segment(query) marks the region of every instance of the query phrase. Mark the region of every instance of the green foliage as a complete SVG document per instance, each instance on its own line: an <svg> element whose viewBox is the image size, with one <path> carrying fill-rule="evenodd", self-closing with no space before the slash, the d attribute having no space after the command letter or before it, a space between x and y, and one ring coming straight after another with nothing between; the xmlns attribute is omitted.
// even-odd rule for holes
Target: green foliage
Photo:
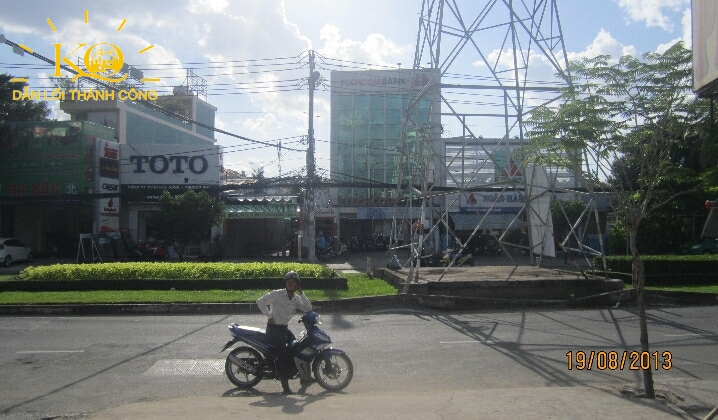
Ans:
<svg viewBox="0 0 718 420"><path fill-rule="evenodd" d="M646 285L671 284L718 284L718 279L715 275L718 270L718 255L643 255L642 259L644 263L646 279ZM616 255L605 258L611 276L622 278L630 283L632 268L632 259L630 255ZM594 258L594 264L597 270L603 270L602 258Z"/></svg>
<svg viewBox="0 0 718 420"><path fill-rule="evenodd" d="M225 204L214 199L205 191L196 192L192 189L180 195L172 196L167 190L162 193L158 201L160 207L159 216L160 227L167 239L178 241L182 245L200 242L209 238L211 228L220 224L225 218Z"/></svg>
<svg viewBox="0 0 718 420"><path fill-rule="evenodd" d="M608 237L610 254L613 256L627 254L627 250L626 248L628 233L624 225L619 224L612 227Z"/></svg>
<svg viewBox="0 0 718 420"><path fill-rule="evenodd" d="M46 121L51 112L45 101L17 100L12 100L12 91L15 90L23 91L27 84L22 82L10 82L10 79L14 77L8 74L0 74L0 125L9 122Z"/></svg>
<svg viewBox="0 0 718 420"><path fill-rule="evenodd" d="M553 200L551 203L551 208L552 220L556 236L563 239L570 232L572 225L581 217L587 205L581 200ZM568 245L575 244L575 241L570 241ZM592 219L588 219L589 224Z"/></svg>
<svg viewBox="0 0 718 420"><path fill-rule="evenodd" d="M220 303L253 302L269 290L205 290L201 291L135 290L117 291L29 292L0 292L0 304L83 304L106 303ZM396 289L382 280L370 279L364 274L347 274L348 290L306 290L307 297L313 301L371 296L396 295Z"/></svg>
<svg viewBox="0 0 718 420"><path fill-rule="evenodd" d="M135 279L194 279L198 280L207 279L266 278L282 278L289 270L294 270L303 278L324 278L333 276L333 270L318 264L279 263L193 263L133 262L132 263L80 264L60 264L28 267L23 270L18 277L22 280L112 280Z"/></svg>

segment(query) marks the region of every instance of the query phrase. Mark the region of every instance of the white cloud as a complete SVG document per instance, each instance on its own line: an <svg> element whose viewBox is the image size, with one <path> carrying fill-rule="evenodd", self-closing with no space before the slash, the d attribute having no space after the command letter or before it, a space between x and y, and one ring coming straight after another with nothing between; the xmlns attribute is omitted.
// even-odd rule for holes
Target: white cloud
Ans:
<svg viewBox="0 0 718 420"><path fill-rule="evenodd" d="M228 4L228 0L191 0L187 8L192 13L198 14L201 13L218 13L223 12L227 8Z"/></svg>
<svg viewBox="0 0 718 420"><path fill-rule="evenodd" d="M244 119L241 123L243 127L253 132L260 134L265 137L269 128L277 128L277 117L273 114L270 113L254 119Z"/></svg>
<svg viewBox="0 0 718 420"><path fill-rule="evenodd" d="M660 27L668 31L673 31L674 25L669 17L663 12L667 10L675 12L682 10L686 5L690 5L690 0L614 0L617 4L629 14L631 20L636 21L645 21L647 27L655 26Z"/></svg>
<svg viewBox="0 0 718 420"><path fill-rule="evenodd" d="M364 41L358 41L347 39L342 39L338 28L329 24L325 24L320 31L320 38L323 42L322 48L317 49L319 53L331 58L349 61L356 61L384 66L395 66L401 59L411 48L410 46L401 46L395 43L381 34L369 34Z"/></svg>
<svg viewBox="0 0 718 420"><path fill-rule="evenodd" d="M687 7L684 11L682 19L683 35L683 40L686 48L692 48L692 16L691 9Z"/></svg>
<svg viewBox="0 0 718 420"><path fill-rule="evenodd" d="M580 60L584 58L592 58L601 55L609 55L616 60L622 56L627 55L636 56L637 52L634 46L627 46L622 44L614 38L608 31L601 29L590 45L583 52L567 52L567 54L569 61L573 61Z"/></svg>

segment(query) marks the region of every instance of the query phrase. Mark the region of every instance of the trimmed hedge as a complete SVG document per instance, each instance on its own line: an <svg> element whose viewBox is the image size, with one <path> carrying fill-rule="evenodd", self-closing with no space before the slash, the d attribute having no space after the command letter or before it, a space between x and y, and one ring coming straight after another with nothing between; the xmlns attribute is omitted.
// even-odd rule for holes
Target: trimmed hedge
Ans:
<svg viewBox="0 0 718 420"><path fill-rule="evenodd" d="M709 284L718 284L718 255L646 255L641 257L644 263L647 286L664 285ZM632 270L632 257L624 255L618 256L607 256L606 261L610 275L624 280L630 283ZM603 270L603 263L601 257L595 257L594 264L596 271Z"/></svg>
<svg viewBox="0 0 718 420"><path fill-rule="evenodd" d="M286 272L293 270L297 272L301 278L326 278L335 277L334 271L324 266L317 264L285 263L205 263L183 262L174 263L156 262L119 262L117 263L91 264L59 264L27 267L19 274L18 278L23 281L46 280L61 281L84 280L102 281L113 280L202 280L225 279L282 279Z"/></svg>
<svg viewBox="0 0 718 420"><path fill-rule="evenodd" d="M264 278L258 279L249 278L245 279L221 279L199 280L186 279L180 280L155 279L97 280L88 280L58 281L54 280L12 281L0 282L0 292L22 291L31 292L93 291L126 290L183 290L187 291L206 290L271 290L284 288L285 283L283 278ZM331 278L306 278L302 280L302 289L307 290L348 290L347 278L333 277Z"/></svg>

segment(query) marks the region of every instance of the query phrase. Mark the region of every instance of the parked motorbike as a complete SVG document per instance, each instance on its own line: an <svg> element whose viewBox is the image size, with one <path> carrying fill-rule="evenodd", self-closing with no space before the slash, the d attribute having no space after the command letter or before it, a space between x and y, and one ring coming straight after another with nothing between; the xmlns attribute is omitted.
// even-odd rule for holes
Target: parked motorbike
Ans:
<svg viewBox="0 0 718 420"><path fill-rule="evenodd" d="M453 266L459 267L464 266L473 266L474 264L473 258L470 253L456 252L456 250L451 249L447 249L444 254L441 260L441 266L446 267L454 260Z"/></svg>
<svg viewBox="0 0 718 420"><path fill-rule="evenodd" d="M481 240L478 245L474 248L474 254L479 255L496 256L500 255L503 251L498 241L493 237L487 237Z"/></svg>
<svg viewBox="0 0 718 420"><path fill-rule="evenodd" d="M289 343L289 354L294 363L290 363L290 379L299 378L310 381L314 379L323 388L329 391L339 391L348 386L353 377L353 363L343 350L327 347L332 342L327 333L317 327L319 316L316 312L310 311L303 315L298 322L303 323L306 330L298 339ZM235 347L226 358L225 372L230 381L239 388L246 389L254 387L263 379L279 379L277 365L278 359L263 329L232 324L227 327L234 338L224 345L223 352L240 341L250 346Z"/></svg>
<svg viewBox="0 0 718 420"><path fill-rule="evenodd" d="M324 248L324 249L317 247L315 247L315 255L317 259L317 260L327 262L331 260L334 256L334 253L331 248Z"/></svg>
<svg viewBox="0 0 718 420"><path fill-rule="evenodd" d="M338 241L333 250L334 254L342 257L348 254L348 247L343 243L339 242Z"/></svg>
<svg viewBox="0 0 718 420"><path fill-rule="evenodd" d="M425 254L421 256L420 261L420 267L440 267L443 256L443 253L432 253L430 254ZM416 255L413 255L411 259L411 265L415 265Z"/></svg>
<svg viewBox="0 0 718 420"><path fill-rule="evenodd" d="M134 252L137 259L151 260L155 260L164 259L168 258L168 253L163 246L141 241L138 245Z"/></svg>

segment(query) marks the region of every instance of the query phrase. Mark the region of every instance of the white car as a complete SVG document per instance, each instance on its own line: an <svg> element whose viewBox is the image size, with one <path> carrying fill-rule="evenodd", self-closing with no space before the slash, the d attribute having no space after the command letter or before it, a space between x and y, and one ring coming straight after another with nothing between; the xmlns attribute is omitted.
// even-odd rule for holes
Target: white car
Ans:
<svg viewBox="0 0 718 420"><path fill-rule="evenodd" d="M31 249L18 239L12 238L0 238L0 262L6 266L10 266L13 262L22 261L31 262L33 258Z"/></svg>

